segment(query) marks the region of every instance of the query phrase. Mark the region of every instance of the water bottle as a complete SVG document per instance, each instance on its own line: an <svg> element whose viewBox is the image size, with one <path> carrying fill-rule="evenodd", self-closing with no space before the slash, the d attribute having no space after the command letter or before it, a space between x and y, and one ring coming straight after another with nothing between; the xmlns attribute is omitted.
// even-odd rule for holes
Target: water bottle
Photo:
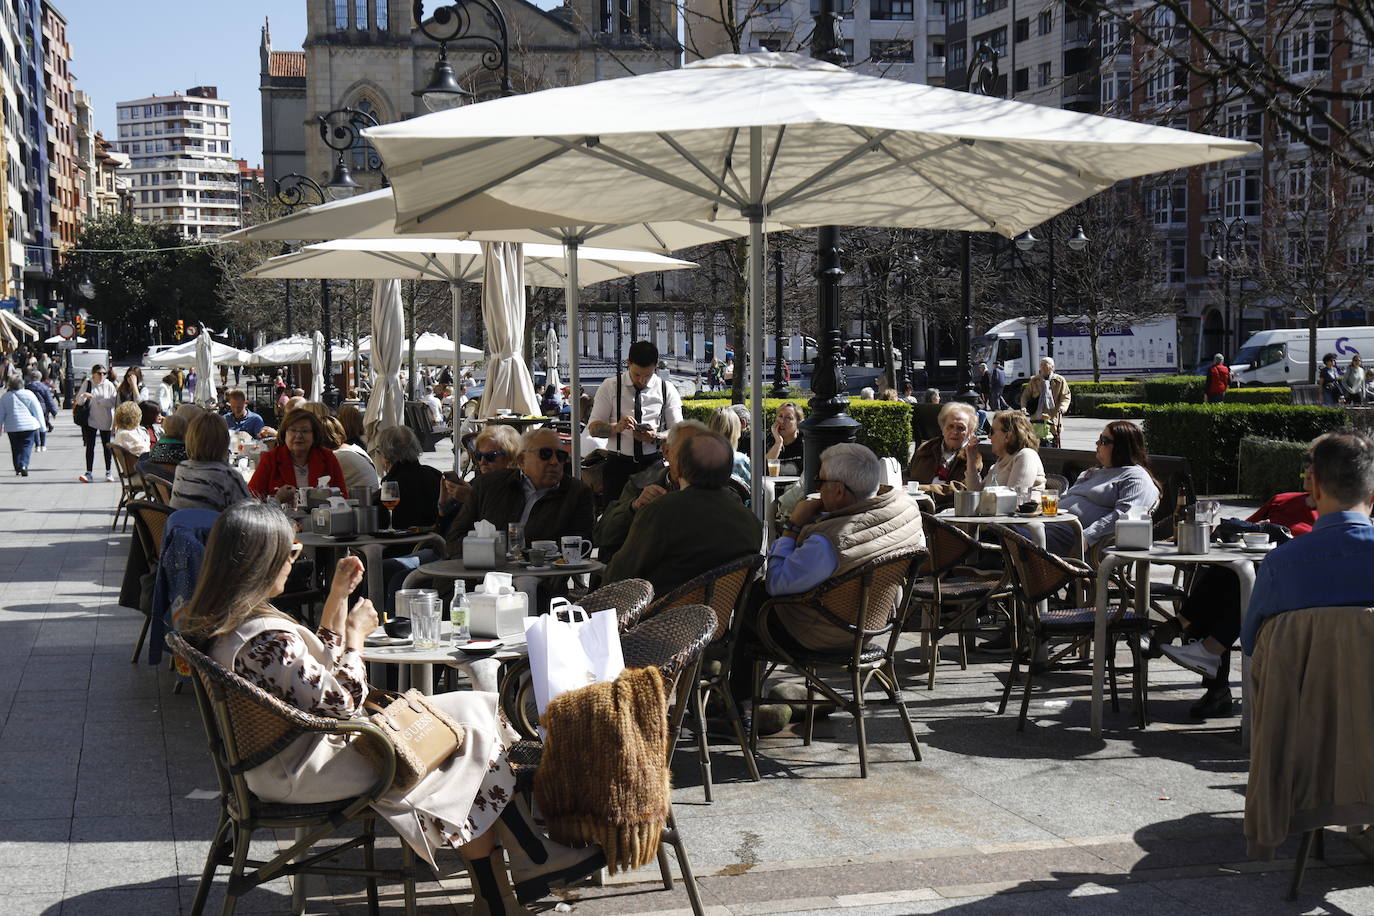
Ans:
<svg viewBox="0 0 1374 916"><path fill-rule="evenodd" d="M460 579L455 581L454 593L450 609L450 618L453 646L465 645L470 640L469 625L469 604L467 599L465 582Z"/></svg>

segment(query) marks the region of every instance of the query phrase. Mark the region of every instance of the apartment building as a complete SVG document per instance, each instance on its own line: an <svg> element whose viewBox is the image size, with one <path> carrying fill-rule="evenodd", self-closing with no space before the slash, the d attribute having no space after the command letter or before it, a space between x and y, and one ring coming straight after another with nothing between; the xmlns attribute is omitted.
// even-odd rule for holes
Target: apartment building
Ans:
<svg viewBox="0 0 1374 916"><path fill-rule="evenodd" d="M119 150L130 157L130 178L134 214L138 219L171 223L186 238L215 237L240 226L239 169L231 155L230 102L219 98L216 86L199 86L177 94L150 97L117 103Z"/></svg>
<svg viewBox="0 0 1374 916"><path fill-rule="evenodd" d="M130 159L128 155L118 151L115 144L105 139L102 133L97 132L94 139L95 155L95 180L93 184L93 204L92 215L108 215L118 213L130 208L132 204L129 175Z"/></svg>
<svg viewBox="0 0 1374 916"><path fill-rule="evenodd" d="M72 55L66 32L67 21L56 8L45 2L42 7L44 106L47 161L48 207L48 223L51 239L59 251L76 245L81 226L83 166L77 155L76 105L74 83L70 70Z"/></svg>
<svg viewBox="0 0 1374 916"><path fill-rule="evenodd" d="M236 163L238 171L240 218L241 223L246 223L246 218L252 215L255 208L259 207L268 199L264 169L260 167L254 168L249 166L247 160L237 159Z"/></svg>

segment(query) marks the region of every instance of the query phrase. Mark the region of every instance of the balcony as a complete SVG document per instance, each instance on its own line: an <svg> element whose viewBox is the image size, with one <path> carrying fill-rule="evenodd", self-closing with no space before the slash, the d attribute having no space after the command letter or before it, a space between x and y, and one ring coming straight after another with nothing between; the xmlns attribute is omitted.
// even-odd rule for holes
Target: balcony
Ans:
<svg viewBox="0 0 1374 916"><path fill-rule="evenodd" d="M1087 71L1067 76L1061 85L1061 106L1071 110L1089 112L1096 110L1099 104L1100 76L1096 71Z"/></svg>
<svg viewBox="0 0 1374 916"><path fill-rule="evenodd" d="M928 57L926 61L926 76L928 80L939 79L943 81L946 73L946 58L942 56L940 57Z"/></svg>
<svg viewBox="0 0 1374 916"><path fill-rule="evenodd" d="M1064 50L1088 46L1095 40L1093 23L1089 20L1079 19L1070 19L1065 22L1063 33L1063 46Z"/></svg>
<svg viewBox="0 0 1374 916"><path fill-rule="evenodd" d="M929 36L940 36L945 34L946 30L946 23L943 15L931 15L927 17L926 29Z"/></svg>

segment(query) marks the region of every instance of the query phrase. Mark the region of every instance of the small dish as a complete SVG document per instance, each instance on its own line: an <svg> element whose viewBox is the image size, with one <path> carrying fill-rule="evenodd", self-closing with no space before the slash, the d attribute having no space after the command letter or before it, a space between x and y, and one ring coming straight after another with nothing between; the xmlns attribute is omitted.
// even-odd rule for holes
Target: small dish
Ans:
<svg viewBox="0 0 1374 916"><path fill-rule="evenodd" d="M590 565L589 561L583 560L574 563L570 563L563 557L553 561L552 565L561 568L573 569L585 567Z"/></svg>
<svg viewBox="0 0 1374 916"><path fill-rule="evenodd" d="M397 617L382 623L382 628L386 635L393 638L402 639L409 639L412 635L412 622L410 618L406 617Z"/></svg>
<svg viewBox="0 0 1374 916"><path fill-rule="evenodd" d="M1240 549L1244 552L1253 553L1266 553L1278 546L1277 544L1272 542L1258 546L1251 546L1242 544Z"/></svg>
<svg viewBox="0 0 1374 916"><path fill-rule="evenodd" d="M1026 512L1018 510L1014 514L1020 518L1032 518L1041 516L1043 514L1041 510L1037 510L1032 512Z"/></svg>
<svg viewBox="0 0 1374 916"><path fill-rule="evenodd" d="M493 655L503 647L504 643L500 640L481 639L479 640L472 640L461 646L457 647L457 651L466 655L479 657Z"/></svg>

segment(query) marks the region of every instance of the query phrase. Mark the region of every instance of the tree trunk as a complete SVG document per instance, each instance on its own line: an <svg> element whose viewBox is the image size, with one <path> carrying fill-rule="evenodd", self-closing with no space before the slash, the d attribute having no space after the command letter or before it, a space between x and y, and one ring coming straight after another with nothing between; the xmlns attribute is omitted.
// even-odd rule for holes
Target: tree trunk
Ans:
<svg viewBox="0 0 1374 916"><path fill-rule="evenodd" d="M1099 323L1096 317L1090 315L1088 325L1090 337L1090 348L1092 356L1092 363L1093 379L1095 383L1100 382L1100 362L1098 348L1098 341L1100 330Z"/></svg>
<svg viewBox="0 0 1374 916"><path fill-rule="evenodd" d="M1320 315L1315 309L1309 312L1308 320L1309 344L1308 375L1308 384L1316 384L1317 375L1318 355L1317 350L1318 330Z"/></svg>

